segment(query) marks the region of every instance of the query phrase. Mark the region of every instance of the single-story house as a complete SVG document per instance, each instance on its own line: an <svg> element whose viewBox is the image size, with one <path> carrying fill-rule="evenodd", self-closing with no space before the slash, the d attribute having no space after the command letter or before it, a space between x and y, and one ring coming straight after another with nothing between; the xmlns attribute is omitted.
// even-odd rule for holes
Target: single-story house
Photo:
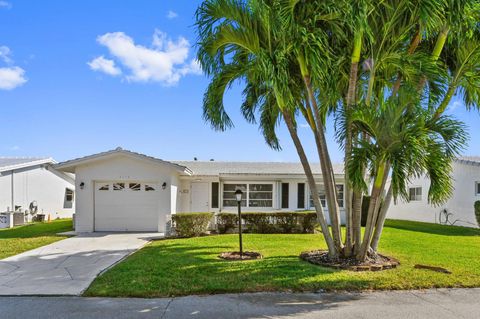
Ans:
<svg viewBox="0 0 480 319"><path fill-rule="evenodd" d="M409 183L409 201L400 200L396 203L392 203L387 214L387 218L408 220L435 223L452 224L460 226L474 227L478 227L474 212L474 203L480 200L480 157L460 157L454 162L452 175L454 191L451 198L443 205L436 207L428 203L428 193L430 182L427 177L423 177L412 179ZM448 222L446 219L448 213Z"/></svg>
<svg viewBox="0 0 480 319"><path fill-rule="evenodd" d="M168 215L185 212L236 212L235 189L241 189L244 193L244 199L241 203L244 211L281 211L308 210L313 208L306 179L301 163L254 162L180 161L167 161L119 148L117 149L56 164L55 169L68 173L75 174L76 196L75 223L77 232L108 231L152 231L165 232ZM344 201L343 166L335 165L334 169L337 183L339 204L342 208ZM325 204L325 197L322 190L320 165L316 164L311 166L319 185L321 201Z"/></svg>
<svg viewBox="0 0 480 319"><path fill-rule="evenodd" d="M51 158L12 158L2 157L0 160L0 213L7 212L25 212L29 213L36 210L38 214L44 214L47 219L49 214L51 219L60 218L71 217L74 211L75 193L74 176L61 171L56 170L53 166L56 162Z"/></svg>

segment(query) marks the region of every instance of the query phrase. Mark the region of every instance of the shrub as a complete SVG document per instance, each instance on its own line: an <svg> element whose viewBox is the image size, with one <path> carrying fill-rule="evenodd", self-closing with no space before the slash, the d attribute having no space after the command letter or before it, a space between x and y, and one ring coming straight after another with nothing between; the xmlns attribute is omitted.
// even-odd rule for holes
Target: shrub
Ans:
<svg viewBox="0 0 480 319"><path fill-rule="evenodd" d="M480 228L480 200L478 201L476 201L474 205L475 215L477 222L477 223Z"/></svg>
<svg viewBox="0 0 480 319"><path fill-rule="evenodd" d="M280 212L275 214L275 220L277 225L283 234L284 233L292 233L297 229L299 228L298 222L299 216L298 214L285 212Z"/></svg>
<svg viewBox="0 0 480 319"><path fill-rule="evenodd" d="M229 213L220 213L216 215L217 219L216 220L218 232L221 234L224 234L233 229L238 225L238 218L237 214Z"/></svg>
<svg viewBox="0 0 480 319"><path fill-rule="evenodd" d="M213 213L178 213L172 216L172 220L177 236L182 237L190 237L199 236L206 233L210 222L213 216Z"/></svg>
<svg viewBox="0 0 480 319"><path fill-rule="evenodd" d="M303 212L305 213L300 213L300 218L301 232L304 233L312 233L314 232L316 228L318 223L317 221L317 217L316 212Z"/></svg>
<svg viewBox="0 0 480 319"><path fill-rule="evenodd" d="M246 231L256 233L275 233L275 228L274 223L271 219L272 215L271 213L245 212L247 213L242 213L242 219L245 223L247 227Z"/></svg>

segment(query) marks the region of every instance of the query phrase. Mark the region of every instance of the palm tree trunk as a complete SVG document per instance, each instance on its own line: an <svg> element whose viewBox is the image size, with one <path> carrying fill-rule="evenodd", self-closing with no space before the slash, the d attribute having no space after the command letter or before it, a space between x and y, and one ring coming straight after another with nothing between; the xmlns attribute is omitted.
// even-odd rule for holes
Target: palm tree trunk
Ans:
<svg viewBox="0 0 480 319"><path fill-rule="evenodd" d="M351 185L347 167L350 159L353 145L353 140L352 127L347 118L346 133L344 169L345 167L345 184L344 188L345 196L345 207L347 231L346 242L346 252L352 252L353 240L357 238L361 238L361 229L360 224L354 223L354 219L353 203L354 199L358 200L358 193L354 198L354 193ZM347 111L354 105L356 98L356 90L360 57L362 46L363 31L359 31L355 34L354 45L351 60L348 89L346 99L346 107ZM355 243L355 246L360 245L360 241Z"/></svg>
<svg viewBox="0 0 480 319"><path fill-rule="evenodd" d="M377 250L381 235L383 231L384 223L386 219L387 213L390 206L393 195L392 185L390 185L386 195L378 217L377 223L373 237L371 247L375 253Z"/></svg>
<svg viewBox="0 0 480 319"><path fill-rule="evenodd" d="M445 24L440 31L439 35L437 36L437 40L435 44L434 48L432 52L432 58L435 62L438 60L441 53L445 45L450 29L447 24ZM420 80L419 87L418 85L419 90L422 90L427 80L425 76Z"/></svg>
<svg viewBox="0 0 480 319"><path fill-rule="evenodd" d="M378 170L375 178L373 187L370 199L370 204L368 209L367 220L365 231L363 239L359 253L356 256L358 261L363 261L366 259L368 251L370 247L371 239L374 227L375 227L378 216L378 212L380 203L380 198L386 182L388 175L389 165L382 161L378 166Z"/></svg>
<svg viewBox="0 0 480 319"><path fill-rule="evenodd" d="M325 132L311 84L311 80L309 76L305 74L304 81L308 94L310 103L308 104L312 106L316 124L314 134L321 166L323 180L331 224L333 239L339 252L343 250L341 227L340 212L337 198L335 180L332 163L329 154L325 136ZM313 193L312 196L317 196L317 193Z"/></svg>
<svg viewBox="0 0 480 319"><path fill-rule="evenodd" d="M310 190L314 194L318 194L318 192L312 171L307 158L303 147L299 138L291 115L286 110L282 110L282 113L289 132L292 139L296 148L298 154L306 175ZM329 257L333 259L338 257L338 252L335 244L330 234L329 228L324 216L323 208L321 204L318 196L312 196L317 215L317 218L320 224L323 236L324 236L328 249L329 253Z"/></svg>
<svg viewBox="0 0 480 319"><path fill-rule="evenodd" d="M361 245L361 221L363 196L361 192L355 191L353 193L353 217L352 215L353 240L355 244L353 254L356 255L359 253Z"/></svg>

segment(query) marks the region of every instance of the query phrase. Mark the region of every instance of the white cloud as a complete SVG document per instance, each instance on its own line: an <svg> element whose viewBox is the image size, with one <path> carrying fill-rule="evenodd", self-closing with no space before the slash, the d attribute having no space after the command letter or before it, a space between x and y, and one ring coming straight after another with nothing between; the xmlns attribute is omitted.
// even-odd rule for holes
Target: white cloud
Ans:
<svg viewBox="0 0 480 319"><path fill-rule="evenodd" d="M10 56L11 56L11 50L6 46L0 46L0 59L4 61L5 63L9 64L13 63L13 61Z"/></svg>
<svg viewBox="0 0 480 319"><path fill-rule="evenodd" d="M173 19L179 16L178 15L176 12L175 12L171 10L169 10L167 14L167 18L169 19Z"/></svg>
<svg viewBox="0 0 480 319"><path fill-rule="evenodd" d="M453 111L459 107L463 106L463 105L462 101L458 100L456 100L448 107L449 111Z"/></svg>
<svg viewBox="0 0 480 319"><path fill-rule="evenodd" d="M17 145L15 145L11 147L10 148L11 151L15 151L20 150L20 147Z"/></svg>
<svg viewBox="0 0 480 319"><path fill-rule="evenodd" d="M15 66L13 67L6 67L0 68L0 89L7 90L11 90L22 85L28 81L25 77L25 71L19 67Z"/></svg>
<svg viewBox="0 0 480 319"><path fill-rule="evenodd" d="M98 37L97 42L107 48L112 56L126 72L125 79L130 82L157 82L163 85L169 86L177 84L180 78L188 74L200 74L200 68L195 60L188 60L190 45L187 39L180 37L175 41L169 38L167 34L159 30L154 31L151 47L136 44L131 37L122 32L117 32L107 33Z"/></svg>
<svg viewBox="0 0 480 319"><path fill-rule="evenodd" d="M98 71L114 76L120 75L122 72L119 68L115 66L115 62L112 60L107 59L102 56L100 56L87 63L93 71Z"/></svg>
<svg viewBox="0 0 480 319"><path fill-rule="evenodd" d="M12 5L8 1L0 0L0 8L2 8L11 9Z"/></svg>
<svg viewBox="0 0 480 319"><path fill-rule="evenodd" d="M300 123L300 127L303 128L310 128L310 125L306 123L302 123L301 125Z"/></svg>

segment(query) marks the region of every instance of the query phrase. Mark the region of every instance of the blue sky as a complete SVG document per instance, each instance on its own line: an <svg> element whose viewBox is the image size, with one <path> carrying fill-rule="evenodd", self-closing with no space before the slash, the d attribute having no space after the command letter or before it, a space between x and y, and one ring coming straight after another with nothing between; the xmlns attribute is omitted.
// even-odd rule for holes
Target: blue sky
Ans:
<svg viewBox="0 0 480 319"><path fill-rule="evenodd" d="M284 126L278 129L283 148L281 152L270 150L265 144L256 126L245 123L238 110L241 102L238 87L234 87L224 101L236 127L222 134L214 131L202 120L202 96L209 81L199 71L194 61L195 48L194 12L200 1L186 0L72 0L66 1L0 0L0 99L1 133L0 156L51 156L60 161L112 149L118 146L166 159L198 159L269 161L297 161L298 157ZM465 154L480 155L480 144L477 133L480 123L478 112L467 113L459 100L453 100L451 110L469 126L472 138ZM316 160L314 144L307 129L300 128L310 159ZM335 162L341 161L342 156L329 133L332 157ZM334 129L329 125L328 133Z"/></svg>

